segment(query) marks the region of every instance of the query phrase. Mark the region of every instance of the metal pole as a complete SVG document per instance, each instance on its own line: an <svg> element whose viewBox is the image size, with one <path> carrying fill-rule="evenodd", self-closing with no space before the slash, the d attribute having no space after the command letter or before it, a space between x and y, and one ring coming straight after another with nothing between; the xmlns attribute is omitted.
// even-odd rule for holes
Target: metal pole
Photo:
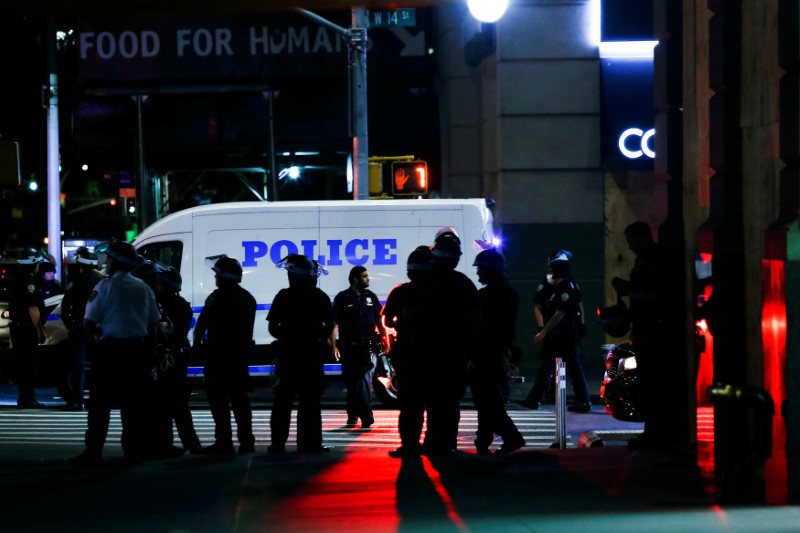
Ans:
<svg viewBox="0 0 800 533"><path fill-rule="evenodd" d="M353 119L353 142L354 200L369 199L369 169L367 89L367 10L363 8L352 8L352 24L350 48L350 57L351 95Z"/></svg>
<svg viewBox="0 0 800 533"><path fill-rule="evenodd" d="M137 168L138 172L137 197L139 198L136 216L137 226L136 231L138 232L144 229L151 221L149 214L149 206L151 197L150 188L150 184L147 178L147 173L145 165L144 148L143 115L143 101L144 97L136 94L135 99L137 111Z"/></svg>
<svg viewBox="0 0 800 533"><path fill-rule="evenodd" d="M353 8L351 12L351 29L346 29L306 9L296 8L297 12L341 34L347 39L349 60L350 88L351 135L353 139L352 157L353 161L354 184L353 188L354 200L369 199L368 121L367 98L367 37L368 13L365 8Z"/></svg>
<svg viewBox="0 0 800 533"><path fill-rule="evenodd" d="M270 147L270 154L269 169L271 188L271 196L270 200L276 202L279 200L278 195L278 181L275 156L274 125L274 93L272 89L267 92L269 103L269 125ZM264 193L265 197L269 197L266 191Z"/></svg>
<svg viewBox="0 0 800 533"><path fill-rule="evenodd" d="M556 358L555 363L556 385L555 417L556 419L556 439L554 447L561 449L566 449L566 377L565 364L562 358Z"/></svg>
<svg viewBox="0 0 800 533"><path fill-rule="evenodd" d="M50 17L47 22L46 31L46 38L48 54L48 84L45 88L46 94L47 138L47 190L48 234L48 251L55 262L57 276L60 280L63 274L61 269L63 256L61 237L61 225L60 180L59 165L60 161L59 138L58 105L58 85L57 70L56 31L54 18Z"/></svg>

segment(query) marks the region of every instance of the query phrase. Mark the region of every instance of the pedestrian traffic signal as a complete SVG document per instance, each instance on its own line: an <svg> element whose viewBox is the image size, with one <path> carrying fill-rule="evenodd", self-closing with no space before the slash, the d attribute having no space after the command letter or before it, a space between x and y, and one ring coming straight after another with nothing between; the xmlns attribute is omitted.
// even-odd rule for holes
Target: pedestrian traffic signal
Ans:
<svg viewBox="0 0 800 533"><path fill-rule="evenodd" d="M428 180L427 163L424 161L396 161L392 163L392 191L394 196L411 195L420 195L427 194L428 190Z"/></svg>

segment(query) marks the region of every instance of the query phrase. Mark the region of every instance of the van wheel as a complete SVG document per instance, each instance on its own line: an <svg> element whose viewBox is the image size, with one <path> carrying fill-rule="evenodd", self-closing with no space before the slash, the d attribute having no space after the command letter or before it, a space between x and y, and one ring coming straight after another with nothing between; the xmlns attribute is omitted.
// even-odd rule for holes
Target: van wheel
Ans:
<svg viewBox="0 0 800 533"><path fill-rule="evenodd" d="M393 375L391 378L383 375L379 375L377 372L373 374L372 382L376 397L384 406L392 408L399 408L399 402L397 396L396 379Z"/></svg>

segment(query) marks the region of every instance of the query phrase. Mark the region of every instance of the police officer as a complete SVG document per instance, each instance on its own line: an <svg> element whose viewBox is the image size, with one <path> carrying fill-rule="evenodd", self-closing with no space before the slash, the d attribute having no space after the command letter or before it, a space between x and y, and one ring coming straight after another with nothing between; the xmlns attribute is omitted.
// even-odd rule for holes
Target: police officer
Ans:
<svg viewBox="0 0 800 533"><path fill-rule="evenodd" d="M268 449L269 453L283 453L288 439L292 408L295 398L299 399L297 418L297 452L326 452L330 449L322 445L321 397L324 386L323 356L334 325L330 298L315 285L320 268L305 255L291 254L276 265L287 270L289 287L281 290L276 294L267 317L269 332L279 343L279 361L275 395L270 419L271 443Z"/></svg>
<svg viewBox="0 0 800 533"><path fill-rule="evenodd" d="M67 402L63 409L69 411L84 411L85 364L87 355L86 350L86 333L83 320L88 299L93 289L104 276L97 268L98 261L97 254L86 247L80 247L75 253L73 260L75 270L73 276L74 280L70 283L62 301L62 321L68 329L69 357L70 355L68 381L70 397L63 399Z"/></svg>
<svg viewBox="0 0 800 533"><path fill-rule="evenodd" d="M98 331L100 339L92 360L92 383L88 408L88 426L85 437L86 450L71 461L75 466L92 466L100 463L109 425L111 409L119 402L122 427L122 448L127 464L136 464L149 452L147 420L141 396L150 386L155 334L160 315L153 291L143 282L129 274L137 262L137 253L131 244L121 241L112 241L105 249L107 278L99 282L90 295L87 304L84 324L91 340Z"/></svg>
<svg viewBox="0 0 800 533"><path fill-rule="evenodd" d="M666 321L670 303L674 298L669 292L671 280L667 273L668 260L665 253L654 239L649 225L643 221L636 221L626 227L624 233L630 250L637 256L628 281L617 277L612 279L612 285L620 297L630 298L631 338L635 351L644 422L644 432L637 438L628 442L629 448L636 449L659 448L669 436L668 427L673 418L669 402L664 400L670 396L669 379L671 361L664 348L669 345L666 336Z"/></svg>
<svg viewBox="0 0 800 533"><path fill-rule="evenodd" d="M354 266L348 276L350 287L336 295L333 302L333 315L335 326L331 336L331 341L334 358L342 362L342 375L347 388L346 400L347 425L354 426L360 417L362 428L368 429L374 422L371 393L371 381L375 364L375 353L384 333L384 329L381 319L381 305L377 296L369 288L369 273L364 266ZM336 342L337 329L341 353Z"/></svg>
<svg viewBox="0 0 800 533"><path fill-rule="evenodd" d="M580 300L578 287L570 277L569 261L565 258L550 261L553 278L553 291L544 303L542 310L545 324L533 339L537 343L543 343L541 353L542 363L532 388L522 405L534 409L539 407L538 400L542 395L556 358L560 358L565 361L567 373L572 384L577 402L568 409L572 411L587 412L591 410L588 388L578 350L578 343L581 325L579 316Z"/></svg>
<svg viewBox="0 0 800 533"><path fill-rule="evenodd" d="M479 252L473 264L477 269L478 280L485 286L478 291L482 320L482 326L476 350L471 353L472 369L469 382L477 412L478 422L475 443L478 454L487 454L496 433L504 439L498 453L510 453L525 445L525 440L507 413L501 386L507 379L508 359L515 341L515 328L518 305L518 293L511 287L505 274L505 257L494 248Z"/></svg>
<svg viewBox="0 0 800 533"><path fill-rule="evenodd" d="M408 320L410 348L418 354L424 366L415 370L423 374L427 414L427 429L423 445L423 453L430 455L446 455L456 451L460 408L459 403L465 387L466 365L480 320L478 303L477 288L467 276L455 270L461 255L461 242L454 229L445 227L437 233L432 251L434 268L429 276L411 282L404 304L403 317Z"/></svg>
<svg viewBox="0 0 800 533"><path fill-rule="evenodd" d="M9 302L10 324L10 337L13 348L12 352L13 374L18 389L17 408L35 408L43 406L36 399L34 387L38 365L38 345L45 340L44 327L44 305L41 293L37 290L34 269L38 259L32 254L18 260L19 265L14 281Z"/></svg>
<svg viewBox="0 0 800 533"><path fill-rule="evenodd" d="M209 405L215 424L215 443L200 451L211 454L234 454L230 416L231 407L236 423L240 454L255 453L255 439L252 429L252 412L248 393L249 383L248 360L254 343L253 334L256 306L255 298L240 285L244 273L238 260L224 255L217 259L213 266L217 288L207 299L195 326L193 347L200 348L204 335L208 334L203 349L205 357L205 381Z"/></svg>
<svg viewBox="0 0 800 533"><path fill-rule="evenodd" d="M41 294L43 300L46 300L51 297L56 295L63 294L64 290L55 278L56 274L56 267L52 262L44 261L36 265L36 269L37 275L36 279L37 283L37 289Z"/></svg>
<svg viewBox="0 0 800 533"><path fill-rule="evenodd" d="M425 416L424 364L416 352L410 349L408 326L402 315L403 306L412 281L431 275L433 268L433 256L429 246L418 246L407 258L407 275L410 281L394 287L388 296L382 312L386 327L393 328L395 333L390 352L391 360L397 374L397 395L399 403L398 427L402 446L389 452L390 457L401 458L414 458L420 455L420 439Z"/></svg>
<svg viewBox="0 0 800 533"><path fill-rule="evenodd" d="M190 303L179 295L182 285L182 277L174 267L167 268L157 264L154 275L156 296L161 313L158 330L158 347L156 391L157 395L160 427L156 429L155 453L157 457L169 458L180 455L186 450L195 453L200 451L201 445L195 429L189 405L190 391L187 379L187 373L189 345L188 337L193 315ZM173 421L184 449L173 446L174 437L172 430Z"/></svg>
<svg viewBox="0 0 800 533"><path fill-rule="evenodd" d="M548 267L546 277L539 283L534 298L534 313L539 333L544 327L545 323L543 308L553 295L555 291L555 281L552 267L552 263L558 261L571 261L572 253L567 250L557 249L552 252L548 259ZM568 373L579 372L585 376L583 368L583 361L585 354L582 340L586 331L584 310L580 288L575 280L569 279L575 289L575 296L578 302L576 310L577 316L573 318L577 330L576 347L576 355L574 359L568 359L564 361ZM544 388L544 394L552 401L555 392L554 361L549 361L550 369ZM533 397L534 390L532 389L524 400L520 401L519 405L532 409L538 409L540 397ZM578 412L588 412L591 408L590 404L579 402L567 409ZM589 398L588 387L585 393L577 396ZM547 361L547 357L542 357L543 365Z"/></svg>

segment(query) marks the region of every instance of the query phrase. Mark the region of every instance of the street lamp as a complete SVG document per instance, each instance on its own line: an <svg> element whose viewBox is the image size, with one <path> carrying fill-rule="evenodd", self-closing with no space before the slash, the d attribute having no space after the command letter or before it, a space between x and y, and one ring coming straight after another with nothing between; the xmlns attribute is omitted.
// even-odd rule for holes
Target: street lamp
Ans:
<svg viewBox="0 0 800 533"><path fill-rule="evenodd" d="M502 17L508 6L508 0L467 0L468 7L472 16L481 22L488 23L494 23Z"/></svg>

